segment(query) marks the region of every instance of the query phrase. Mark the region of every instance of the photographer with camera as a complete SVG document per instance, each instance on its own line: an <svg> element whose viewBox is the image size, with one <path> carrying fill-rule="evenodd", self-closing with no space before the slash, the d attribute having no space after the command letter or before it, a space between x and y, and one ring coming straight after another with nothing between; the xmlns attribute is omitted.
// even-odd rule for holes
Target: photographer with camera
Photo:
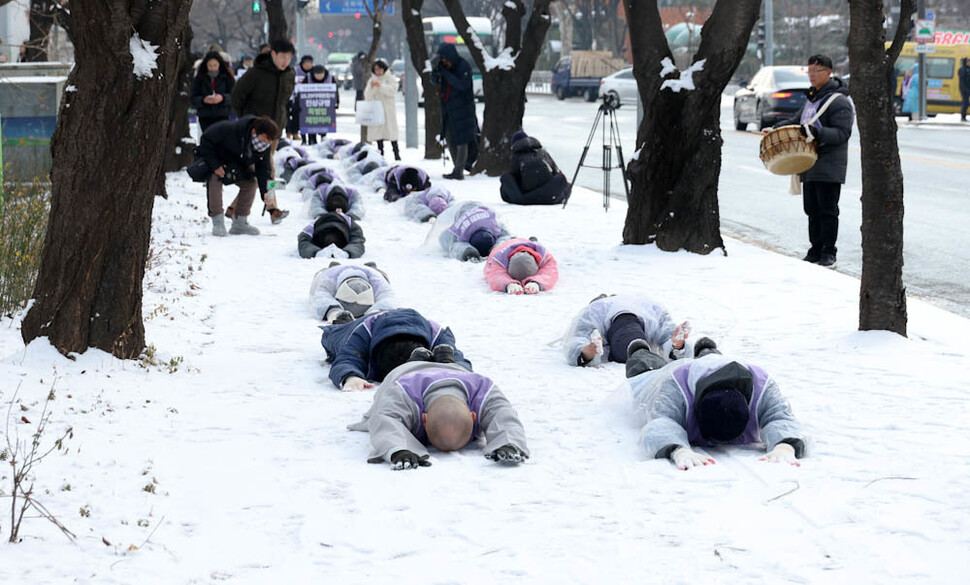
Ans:
<svg viewBox="0 0 970 585"><path fill-rule="evenodd" d="M229 234L259 235L259 230L247 223L257 188L263 196L267 193L270 176L270 146L279 136L279 126L268 117L245 116L238 120L219 122L209 127L202 135L196 156L204 162L208 172L207 187L208 212L213 224L212 235L217 236L227 236L224 222L222 193L224 185L238 184L239 192Z"/></svg>
<svg viewBox="0 0 970 585"><path fill-rule="evenodd" d="M453 172L442 176L447 179L464 180L464 170L469 169L477 158L477 142L479 130L477 118L471 68L467 61L458 55L455 45L443 42L431 62L432 67L431 80L437 85L442 107L442 125L441 136L445 138L455 166Z"/></svg>

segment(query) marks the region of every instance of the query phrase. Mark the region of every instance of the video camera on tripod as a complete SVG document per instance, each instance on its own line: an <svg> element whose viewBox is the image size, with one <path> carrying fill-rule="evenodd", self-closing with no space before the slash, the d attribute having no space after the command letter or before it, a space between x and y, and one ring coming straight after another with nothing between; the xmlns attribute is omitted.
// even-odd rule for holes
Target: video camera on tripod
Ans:
<svg viewBox="0 0 970 585"><path fill-rule="evenodd" d="M589 168L600 168L603 172L603 208L608 211L610 196L610 184L611 170L616 168L620 170L626 196L629 200L629 188L627 180L626 167L623 157L616 111L622 106L619 98L615 93L609 92L601 96L602 101L595 118L580 160L570 184L570 194L575 184L579 171L584 165L585 160L597 129L605 114L609 121L602 128L602 162L600 167L590 165ZM614 166L612 152L615 147L617 154L618 164ZM568 202L568 196L563 203L563 209Z"/></svg>

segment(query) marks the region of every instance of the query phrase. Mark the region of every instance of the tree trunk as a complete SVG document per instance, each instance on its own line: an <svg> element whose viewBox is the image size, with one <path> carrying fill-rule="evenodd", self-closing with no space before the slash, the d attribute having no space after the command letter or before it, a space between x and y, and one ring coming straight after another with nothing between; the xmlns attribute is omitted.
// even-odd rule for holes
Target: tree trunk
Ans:
<svg viewBox="0 0 970 585"><path fill-rule="evenodd" d="M149 246L154 183L162 163L171 100L177 71L179 48L188 20L191 0L114 0L73 3L76 64L66 84L78 89L64 94L52 143L51 210L32 307L23 320L22 335L25 343L44 335L61 353L82 352L93 346L123 358L135 358L145 346L142 318L142 283ZM154 71L135 77L130 42L134 31L142 41L158 47Z"/></svg>
<svg viewBox="0 0 970 585"><path fill-rule="evenodd" d="M637 153L627 169L632 189L622 238L625 244L656 243L659 248L669 251L681 249L703 254L724 246L720 235L717 194L721 157L720 108L721 94L743 57L752 28L759 15L760 0L719 1L702 31L702 41L691 68L694 87L673 91L690 73L672 71L661 77L662 63L672 63L672 56L663 33L657 4L626 0L627 21L630 27L634 72L645 113L637 135Z"/></svg>
<svg viewBox="0 0 970 585"><path fill-rule="evenodd" d="M156 193L164 196L164 173L178 171L192 163L194 156L193 152L194 148L190 130L189 117L190 95L194 61L190 49L193 36L191 25L187 25L185 31L178 57L177 79L174 89L170 110L168 133L162 168L162 193Z"/></svg>
<svg viewBox="0 0 970 585"><path fill-rule="evenodd" d="M850 33L849 37L851 92L855 104L860 135L862 176L862 247L863 255L860 297L859 330L887 330L906 336L907 310L905 288L902 278L903 246L904 187L897 140L897 128L893 113L892 99L895 62L909 28L908 20L904 18L899 27L892 47L886 51L881 0L850 0ZM903 0L901 14L911 14L914 4L913 0Z"/></svg>
<svg viewBox="0 0 970 585"><path fill-rule="evenodd" d="M51 30L54 23L54 16L55 4L50 0L30 0L28 14L29 38L26 42L26 61L31 62L45 62L49 60L48 50L50 42Z"/></svg>
<svg viewBox="0 0 970 585"><path fill-rule="evenodd" d="M565 57L571 54L573 43L573 16L565 1L559 3L560 18L559 23L560 28L561 50L560 56Z"/></svg>
<svg viewBox="0 0 970 585"><path fill-rule="evenodd" d="M441 131L441 107L436 86L431 83L429 66L427 65L429 52L424 36L421 11L425 0L403 0L401 12L406 32L410 55L413 66L420 76L419 82L423 88L425 119L425 159L434 160L440 159L442 155L442 147L437 138Z"/></svg>
<svg viewBox="0 0 970 585"><path fill-rule="evenodd" d="M482 126L482 139L479 149L479 157L471 173L485 172L488 176L497 176L508 169L511 135L521 128L524 110L525 90L541 51L542 45L551 23L549 11L550 0L535 0L524 33L520 33L522 26L514 27L513 23L521 20L514 13L524 14L524 3L520 0L509 0L504 5L502 12L506 19L511 19L506 30L506 45L499 53L505 53L514 59L514 64L507 68L497 66L487 67L481 44L476 35L472 32L460 3L455 0L444 0L445 6L483 76L483 90L486 100Z"/></svg>
<svg viewBox="0 0 970 585"><path fill-rule="evenodd" d="M269 43L282 39L289 39L288 25L286 19L283 4L283 0L265 0L265 3L269 25Z"/></svg>

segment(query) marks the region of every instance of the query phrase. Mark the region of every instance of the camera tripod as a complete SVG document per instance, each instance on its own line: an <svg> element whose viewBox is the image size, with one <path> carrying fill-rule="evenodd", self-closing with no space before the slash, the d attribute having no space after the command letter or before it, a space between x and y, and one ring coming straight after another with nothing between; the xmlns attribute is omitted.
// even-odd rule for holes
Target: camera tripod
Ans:
<svg viewBox="0 0 970 585"><path fill-rule="evenodd" d="M629 188L627 180L625 162L623 157L616 112L619 106L607 98L610 96L604 96L603 102L600 106L595 118L580 159L570 185L570 190L574 186L580 169L585 166L589 168L600 168L603 172L603 209L608 211L610 198L611 171L616 168L620 169L626 195L629 199ZM589 165L584 164L592 142L596 133L597 128L604 119L604 114L608 121L602 123L602 159L601 166ZM614 147L617 153L618 165L613 165L613 151ZM563 203L563 209L568 202L568 196Z"/></svg>

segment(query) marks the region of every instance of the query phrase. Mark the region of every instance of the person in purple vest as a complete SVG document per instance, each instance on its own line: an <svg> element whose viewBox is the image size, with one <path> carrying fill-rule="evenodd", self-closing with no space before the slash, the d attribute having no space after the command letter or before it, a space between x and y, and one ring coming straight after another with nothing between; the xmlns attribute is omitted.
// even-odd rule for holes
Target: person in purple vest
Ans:
<svg viewBox="0 0 970 585"><path fill-rule="evenodd" d="M332 182L322 184L315 190L311 194L309 205L309 216L318 217L328 212L341 212L358 221L362 219L364 215L362 199L356 189Z"/></svg>
<svg viewBox="0 0 970 585"><path fill-rule="evenodd" d="M390 462L397 469L415 469L430 465L428 443L443 452L457 451L481 436L485 439L484 453L486 458L501 463L515 465L530 457L526 443L524 429L515 411L508 400L489 378L466 370L455 364L427 362L420 358L397 367L390 372L376 391L373 404L360 422L348 426L348 430L369 432L372 447L368 463Z"/></svg>
<svg viewBox="0 0 970 585"><path fill-rule="evenodd" d="M437 362L456 363L469 372L473 366L455 346L455 338L450 329L426 318L411 308L387 310L350 323L324 327L321 342L332 365L328 375L335 386L345 391L357 391L373 387L373 381L382 382L390 371L409 360L418 348L429 351Z"/></svg>
<svg viewBox="0 0 970 585"><path fill-rule="evenodd" d="M405 214L411 219L418 222L427 222L436 218L454 202L454 199L448 190L442 187L436 186L412 195L406 199L405 208Z"/></svg>
<svg viewBox="0 0 970 585"><path fill-rule="evenodd" d="M337 262L331 262L330 266L317 272L312 282L310 292L310 304L317 318L330 323L346 323L363 316L395 308L397 304L386 274L372 261L361 266L351 264L343 265Z"/></svg>
<svg viewBox="0 0 970 585"><path fill-rule="evenodd" d="M640 441L650 458L668 458L681 470L715 463L712 457L693 451L691 445L708 446L728 444L742 445L763 443L767 452L763 460L799 465L798 459L804 456L807 438L774 380L760 367L728 359L721 355L713 341L706 337L698 340L694 346L695 358L670 362L645 347L633 347L626 365L626 372L635 409L642 425Z"/></svg>
<svg viewBox="0 0 970 585"><path fill-rule="evenodd" d="M329 257L338 259L355 258L361 257L365 250L364 246L365 242L363 231L357 222L352 217L341 212L327 212L320 216L312 223L307 225L298 235L298 253L302 258Z"/></svg>
<svg viewBox="0 0 970 585"><path fill-rule="evenodd" d="M397 165L389 169L385 175L385 188L384 199L389 202L394 202L414 192L428 190L431 186L431 182L426 172L420 168L407 165Z"/></svg>
<svg viewBox="0 0 970 585"><path fill-rule="evenodd" d="M497 219L495 212L491 209L477 202L464 202L457 208L452 225L443 231L439 237L439 242L442 248L448 253L449 257L463 261L482 261L487 258L493 247L498 243L510 238L509 232Z"/></svg>

